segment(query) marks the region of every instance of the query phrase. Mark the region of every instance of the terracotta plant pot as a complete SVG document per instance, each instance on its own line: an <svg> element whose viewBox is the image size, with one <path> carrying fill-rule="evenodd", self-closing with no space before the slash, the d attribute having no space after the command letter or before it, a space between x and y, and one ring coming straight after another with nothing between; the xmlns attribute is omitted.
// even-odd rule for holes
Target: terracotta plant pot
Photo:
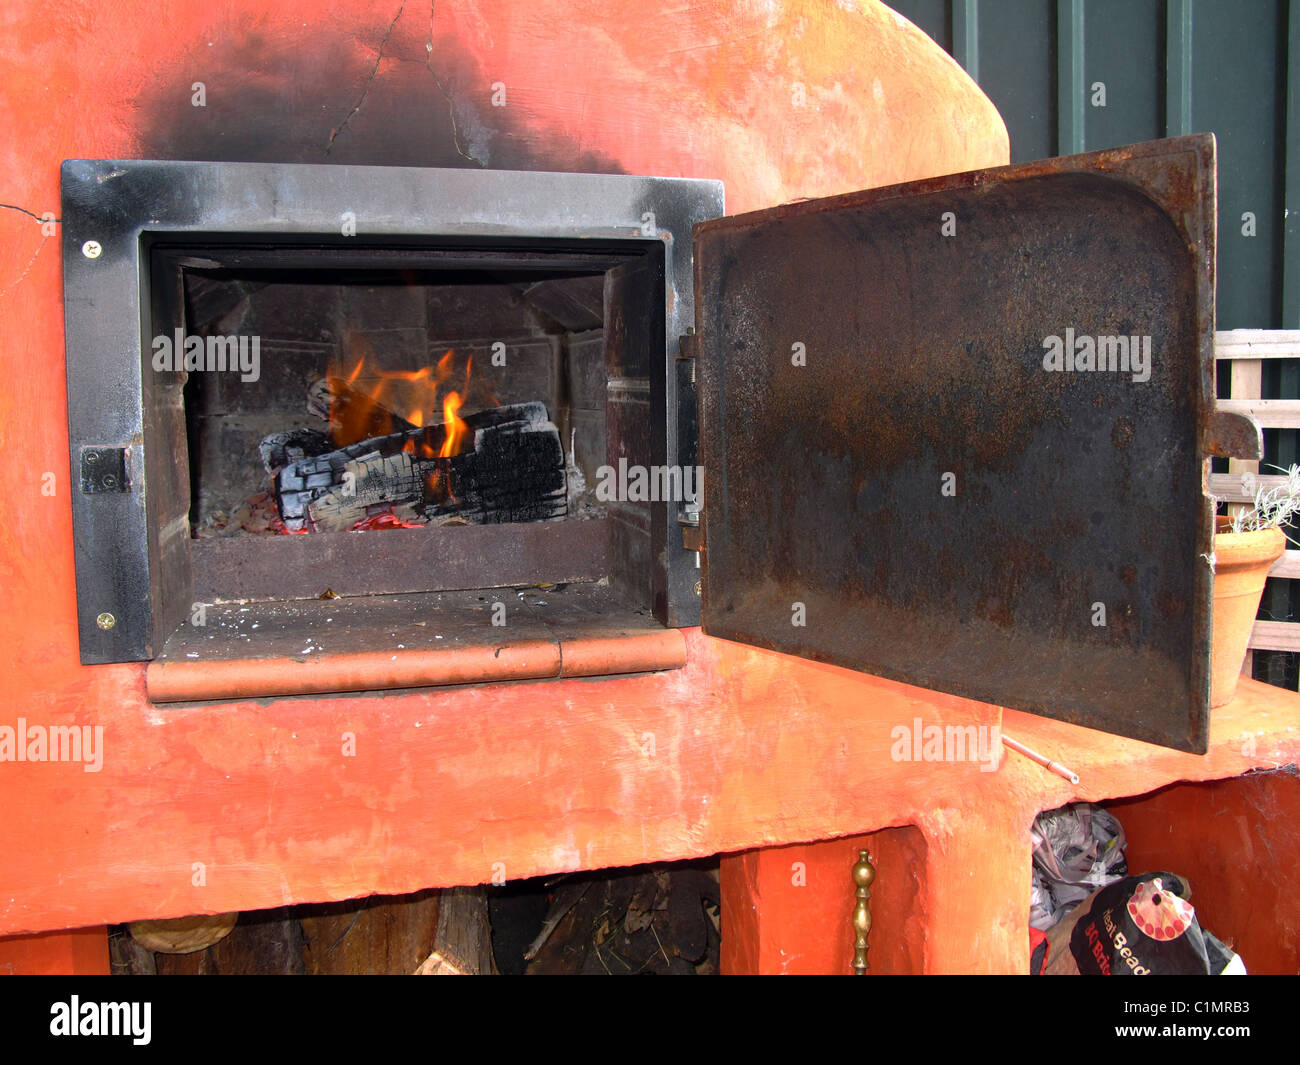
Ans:
<svg viewBox="0 0 1300 1065"><path fill-rule="evenodd" d="M1229 702L1234 696L1268 571L1285 550L1286 538L1281 530L1276 528L1242 533L1216 531L1214 552L1215 556L1210 705L1216 707ZM1219 516L1216 529L1230 528L1230 520Z"/></svg>

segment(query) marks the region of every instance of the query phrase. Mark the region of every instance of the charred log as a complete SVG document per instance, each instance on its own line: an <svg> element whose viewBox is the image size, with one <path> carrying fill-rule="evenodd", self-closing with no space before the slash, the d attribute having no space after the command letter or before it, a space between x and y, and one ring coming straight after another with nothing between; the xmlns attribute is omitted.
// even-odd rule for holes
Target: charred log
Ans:
<svg viewBox="0 0 1300 1065"><path fill-rule="evenodd" d="M556 427L548 419L544 405L535 402L488 409L465 417L466 441L459 453L446 455L448 428L442 423L363 440L344 448L291 461L275 476L276 499L287 530L335 531L349 528L384 511L422 522L453 519L479 524L561 519L568 512L565 457Z"/></svg>

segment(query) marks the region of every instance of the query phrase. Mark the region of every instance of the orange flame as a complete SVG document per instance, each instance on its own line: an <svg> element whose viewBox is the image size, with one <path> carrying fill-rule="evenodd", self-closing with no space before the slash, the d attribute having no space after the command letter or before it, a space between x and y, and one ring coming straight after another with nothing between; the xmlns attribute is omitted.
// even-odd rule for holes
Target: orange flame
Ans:
<svg viewBox="0 0 1300 1065"><path fill-rule="evenodd" d="M360 333L350 332L347 338L348 353L353 360L345 375L331 373L331 428L336 446L343 447L371 438L399 431L409 425L418 428L428 427L433 413L441 406L443 417L443 441L437 450L428 436L413 436L402 443L402 451L425 459L450 458L463 452L471 436L468 424L458 415L470 390L473 357L467 358L463 388L439 394L455 372L455 349L448 349L436 364L408 372L379 369L373 353ZM445 465L432 474L428 487L433 497L453 501Z"/></svg>
<svg viewBox="0 0 1300 1065"><path fill-rule="evenodd" d="M462 405L460 394L453 391L448 393L444 400L443 406L446 435L438 457L446 458L460 453L462 440L468 435L468 426L457 414Z"/></svg>
<svg viewBox="0 0 1300 1065"><path fill-rule="evenodd" d="M437 363L438 383L445 381L451 374L453 367L454 349L449 349Z"/></svg>
<svg viewBox="0 0 1300 1065"><path fill-rule="evenodd" d="M395 371L373 368L374 357L365 340L357 332L350 332L347 339L348 350L357 356L347 373L331 389L331 412L332 433L336 446L345 447L366 439L399 431L403 422L420 429L426 425L428 412L438 409L440 388L454 373L455 351L449 348L433 367L427 365L415 371ZM458 454L469 431L456 413L463 404L459 393L451 392L442 402L446 435L440 453L426 440L410 439L404 443L402 451L428 459ZM465 393L468 392L472 359L466 365Z"/></svg>
<svg viewBox="0 0 1300 1065"><path fill-rule="evenodd" d="M468 426L457 414L463 403L460 393L451 390L446 396L443 403L444 424L446 435L438 457L450 457L460 453L463 443L469 432ZM472 355L466 364L465 390L468 395L472 371ZM450 350L443 359L451 356Z"/></svg>
<svg viewBox="0 0 1300 1065"><path fill-rule="evenodd" d="M390 371L367 368L369 352L358 357L346 376L332 384L330 418L336 446L343 447L376 436L388 435L403 428L402 422L419 426L423 425L424 411L435 406L437 386L431 380L431 369L426 367L416 371ZM395 393L390 400L388 393Z"/></svg>

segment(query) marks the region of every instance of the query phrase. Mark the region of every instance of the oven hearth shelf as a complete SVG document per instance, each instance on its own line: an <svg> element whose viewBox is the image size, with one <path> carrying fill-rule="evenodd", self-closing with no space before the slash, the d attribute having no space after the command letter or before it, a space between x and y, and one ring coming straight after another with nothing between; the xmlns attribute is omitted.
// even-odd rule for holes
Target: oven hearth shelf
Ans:
<svg viewBox="0 0 1300 1065"><path fill-rule="evenodd" d="M685 664L685 646L681 631L663 628L648 612L625 605L611 589L599 583L496 589L270 602L231 602L207 607L200 624L178 627L147 671L148 695L154 703L194 702L628 673L680 668Z"/></svg>

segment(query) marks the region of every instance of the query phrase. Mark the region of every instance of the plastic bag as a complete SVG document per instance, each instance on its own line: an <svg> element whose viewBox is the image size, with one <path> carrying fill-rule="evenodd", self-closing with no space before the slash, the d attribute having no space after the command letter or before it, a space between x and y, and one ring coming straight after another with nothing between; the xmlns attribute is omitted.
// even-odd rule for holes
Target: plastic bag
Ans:
<svg viewBox="0 0 1300 1065"><path fill-rule="evenodd" d="M1087 803L1079 803L1042 813L1036 818L1031 832L1033 844L1033 868L1030 927L1046 931L1096 890L1123 878L1128 872L1124 851L1126 841L1122 825L1106 810Z"/></svg>
<svg viewBox="0 0 1300 1065"><path fill-rule="evenodd" d="M1190 901L1191 891L1186 879L1166 871L1125 878L1099 890L1049 933L1045 964L1036 958L1034 971L1052 975L1214 975L1245 974L1246 970L1238 954L1202 926Z"/></svg>

